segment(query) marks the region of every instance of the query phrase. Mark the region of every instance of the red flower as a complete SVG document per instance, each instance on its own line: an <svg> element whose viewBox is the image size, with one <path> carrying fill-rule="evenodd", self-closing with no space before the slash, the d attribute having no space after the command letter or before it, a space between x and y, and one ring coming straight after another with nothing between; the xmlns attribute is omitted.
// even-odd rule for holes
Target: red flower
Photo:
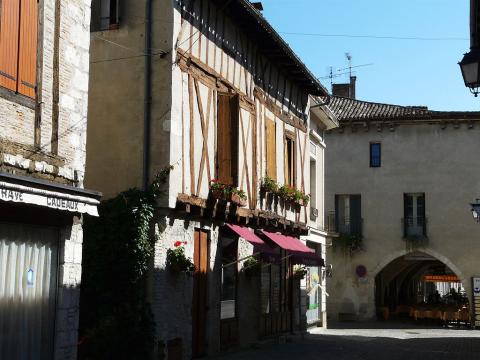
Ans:
<svg viewBox="0 0 480 360"><path fill-rule="evenodd" d="M176 241L174 244L175 247L178 247L182 245L182 242L180 241Z"/></svg>

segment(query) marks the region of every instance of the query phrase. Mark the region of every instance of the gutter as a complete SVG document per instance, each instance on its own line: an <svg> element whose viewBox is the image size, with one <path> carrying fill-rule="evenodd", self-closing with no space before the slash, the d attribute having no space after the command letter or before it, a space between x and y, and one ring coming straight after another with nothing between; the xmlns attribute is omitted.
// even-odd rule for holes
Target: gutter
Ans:
<svg viewBox="0 0 480 360"><path fill-rule="evenodd" d="M144 75L144 128L143 151L143 189L146 191L149 185L150 163L150 146L151 138L150 140L151 126L151 98L152 94L151 77L151 54L152 32L152 0L146 0L145 9L145 37L144 54L145 58Z"/></svg>

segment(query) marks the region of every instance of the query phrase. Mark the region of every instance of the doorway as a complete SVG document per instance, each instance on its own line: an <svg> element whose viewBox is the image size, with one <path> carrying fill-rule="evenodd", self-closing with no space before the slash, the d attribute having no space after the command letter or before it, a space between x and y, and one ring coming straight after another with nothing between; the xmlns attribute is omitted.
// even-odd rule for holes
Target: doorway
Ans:
<svg viewBox="0 0 480 360"><path fill-rule="evenodd" d="M53 358L54 333L58 260L58 229L49 227L32 226L0 223L0 359L25 359L40 360Z"/></svg>
<svg viewBox="0 0 480 360"><path fill-rule="evenodd" d="M192 342L193 347L192 352L192 357L199 357L206 354L206 334L207 312L208 290L208 232L200 229L195 229L194 236L194 262L195 268L193 293L192 316L192 333L193 337Z"/></svg>

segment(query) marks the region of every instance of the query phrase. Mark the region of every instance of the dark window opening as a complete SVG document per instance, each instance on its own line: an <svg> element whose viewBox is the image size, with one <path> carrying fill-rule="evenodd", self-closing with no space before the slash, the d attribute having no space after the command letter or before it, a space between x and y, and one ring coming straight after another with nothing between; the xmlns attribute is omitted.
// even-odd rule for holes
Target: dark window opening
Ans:
<svg viewBox="0 0 480 360"><path fill-rule="evenodd" d="M287 134L285 137L285 184L294 187L295 185L295 177L296 173L295 168L295 143L294 136Z"/></svg>
<svg viewBox="0 0 480 360"><path fill-rule="evenodd" d="M404 217L403 221L404 229L404 237L426 237L426 228L425 205L425 193L409 193L404 195Z"/></svg>
<svg viewBox="0 0 480 360"><path fill-rule="evenodd" d="M92 0L91 11L91 32L97 31L112 30L119 28L119 0Z"/></svg>
<svg viewBox="0 0 480 360"><path fill-rule="evenodd" d="M371 143L370 146L370 167L381 167L381 144L379 143Z"/></svg>
<svg viewBox="0 0 480 360"><path fill-rule="evenodd" d="M336 231L341 234L358 236L362 237L362 225L363 221L361 213L361 195L335 195L335 223Z"/></svg>

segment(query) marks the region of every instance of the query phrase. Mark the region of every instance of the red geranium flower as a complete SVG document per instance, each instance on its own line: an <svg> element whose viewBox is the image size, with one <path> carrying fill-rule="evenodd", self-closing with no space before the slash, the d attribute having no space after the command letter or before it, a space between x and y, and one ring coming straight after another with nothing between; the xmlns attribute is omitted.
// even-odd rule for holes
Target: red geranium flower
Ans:
<svg viewBox="0 0 480 360"><path fill-rule="evenodd" d="M175 247L178 247L182 245L182 242L180 241L176 241L174 244Z"/></svg>

